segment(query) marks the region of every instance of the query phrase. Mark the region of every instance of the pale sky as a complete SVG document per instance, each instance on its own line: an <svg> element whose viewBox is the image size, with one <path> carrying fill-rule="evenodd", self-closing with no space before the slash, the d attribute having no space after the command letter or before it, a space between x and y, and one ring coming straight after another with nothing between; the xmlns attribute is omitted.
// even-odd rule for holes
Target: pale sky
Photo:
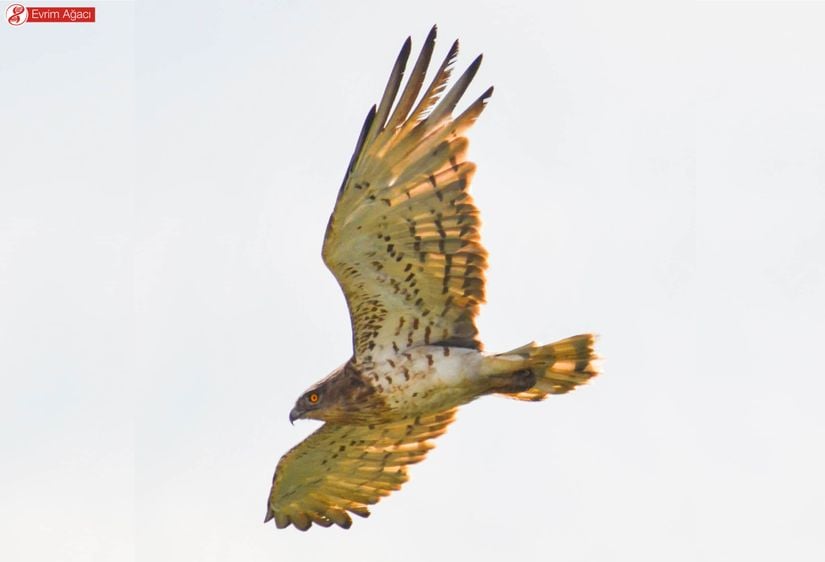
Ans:
<svg viewBox="0 0 825 562"><path fill-rule="evenodd" d="M0 559L19 561L417 561L421 560L686 561L825 560L825 412L825 374L818 355L825 329L825 217L825 6L812 2L587 3L421 2L410 4L379 2L97 2L96 24L0 24L0 430ZM487 350L498 351L587 331L599 333L605 373L582 390L535 404L488 397L467 406L425 462L410 468L411 481L347 530L314 528L306 533L262 523L277 458L318 426L315 422L288 423L288 411L302 391L350 357L350 330L344 298L319 257L325 225L364 116L380 96L397 52L409 34L416 52L433 23L439 24L438 60L458 37L460 71L481 51L486 56L466 101L495 84L495 94L471 133L470 158L479 165L471 191L483 214L483 241L490 253L486 304L478 321Z"/></svg>

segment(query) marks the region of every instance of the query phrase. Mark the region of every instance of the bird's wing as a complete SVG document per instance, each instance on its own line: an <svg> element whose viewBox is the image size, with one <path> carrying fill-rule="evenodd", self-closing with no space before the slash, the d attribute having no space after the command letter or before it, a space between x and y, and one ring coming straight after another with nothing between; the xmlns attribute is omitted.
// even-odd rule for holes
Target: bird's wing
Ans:
<svg viewBox="0 0 825 562"><path fill-rule="evenodd" d="M380 104L369 112L328 224L323 250L324 261L340 283L349 307L353 331L354 354L358 361L368 361L417 345L435 343L480 349L474 318L483 299L486 253L479 240L479 213L467 191L476 166L465 158L468 142L464 134L480 114L492 92L492 86L456 118L451 113L477 71L481 60L480 55L450 89L444 93L459 46L455 41L431 83L415 106L433 50L436 35L433 27L393 110L411 48L408 38L396 62Z"/></svg>
<svg viewBox="0 0 825 562"><path fill-rule="evenodd" d="M302 531L308 529L313 522L326 527L334 523L348 529L352 521L347 511L364 517L369 515L368 506L397 489L408 479L406 466L421 461L433 446L429 440L442 435L454 418L455 408L444 412L383 424L358 426L327 423L282 457L276 469L268 502L266 521L274 518L278 529L292 524Z"/></svg>

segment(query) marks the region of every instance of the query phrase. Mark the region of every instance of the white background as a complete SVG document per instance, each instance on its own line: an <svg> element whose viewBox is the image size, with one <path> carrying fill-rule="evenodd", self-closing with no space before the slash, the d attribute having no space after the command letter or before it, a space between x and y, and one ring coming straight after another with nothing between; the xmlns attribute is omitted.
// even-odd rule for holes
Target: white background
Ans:
<svg viewBox="0 0 825 562"><path fill-rule="evenodd" d="M825 427L822 346L825 305L825 9L818 3L576 3L422 2L336 2L163 3L97 2L97 24L0 24L0 555L4 560L83 561L549 560L562 561L825 560ZM417 50L433 22L439 24L438 58L460 36L459 71L480 51L486 56L467 101L494 83L497 91L471 134L471 158L479 164L472 191L484 215L483 240L490 252L488 301L478 322L488 350L505 350L532 340L549 341L584 331L598 332L606 373L582 390L535 405L488 397L466 407L427 460L411 469L412 481L348 530L314 528L306 534L262 524L271 476L278 457L317 426L309 421L289 426L287 413L301 392L350 356L350 334L345 302L319 257L324 227L366 110L379 99L396 53L409 34Z"/></svg>

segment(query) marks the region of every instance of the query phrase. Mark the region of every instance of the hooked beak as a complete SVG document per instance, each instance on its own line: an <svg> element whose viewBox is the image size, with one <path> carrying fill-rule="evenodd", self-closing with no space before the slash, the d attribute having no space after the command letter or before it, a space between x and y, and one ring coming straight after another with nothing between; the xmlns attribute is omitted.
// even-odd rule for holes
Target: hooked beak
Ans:
<svg viewBox="0 0 825 562"><path fill-rule="evenodd" d="M294 425L294 421L297 419L301 418L303 414L303 412L301 411L296 407L290 411L289 415L289 419L290 423Z"/></svg>

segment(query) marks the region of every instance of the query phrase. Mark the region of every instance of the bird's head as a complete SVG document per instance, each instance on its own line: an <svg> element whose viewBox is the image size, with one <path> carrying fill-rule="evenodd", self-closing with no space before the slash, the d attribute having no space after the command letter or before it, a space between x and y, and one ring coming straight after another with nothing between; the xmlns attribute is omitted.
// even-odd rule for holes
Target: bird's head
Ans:
<svg viewBox="0 0 825 562"><path fill-rule="evenodd" d="M334 370L328 375L305 391L297 400L294 407L290 412L289 417L291 423L298 419L315 419L325 421L330 421L336 417L336 413L348 399L345 385L341 383L349 379L355 374L349 362L348 362Z"/></svg>
<svg viewBox="0 0 825 562"><path fill-rule="evenodd" d="M348 362L321 381L311 387L299 397L289 415L290 423L298 419L313 419L325 421L340 421L344 420L353 421L359 414L369 410L374 398L374 389L364 381L359 372Z"/></svg>
<svg viewBox="0 0 825 562"><path fill-rule="evenodd" d="M324 383L314 386L304 393L296 402L289 414L289 418L291 423L298 419L325 419L323 415L324 409L328 406L331 399L327 394Z"/></svg>

